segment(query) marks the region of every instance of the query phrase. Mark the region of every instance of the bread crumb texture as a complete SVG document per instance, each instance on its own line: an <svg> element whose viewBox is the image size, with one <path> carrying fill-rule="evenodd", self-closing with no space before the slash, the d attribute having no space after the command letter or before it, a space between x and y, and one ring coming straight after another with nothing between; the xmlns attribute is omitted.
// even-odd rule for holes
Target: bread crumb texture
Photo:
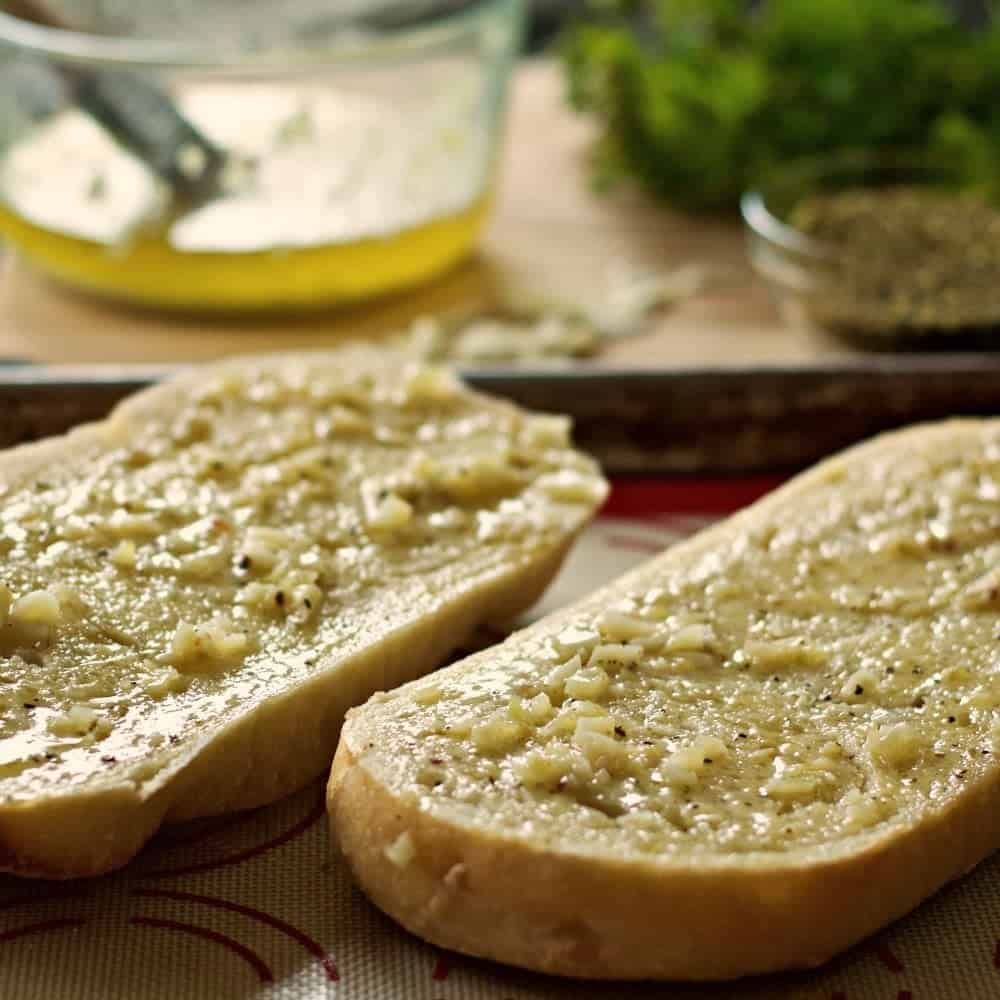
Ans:
<svg viewBox="0 0 1000 1000"><path fill-rule="evenodd" d="M605 485L592 461L570 449L568 420L527 414L468 392L446 371L358 352L307 358L265 358L213 366L163 403L113 416L105 446L95 437L43 471L26 476L16 460L0 468L0 803L10 804L105 779L146 781L190 743L439 607L493 574L515 569L546 547L554 551L604 497Z"/></svg>
<svg viewBox="0 0 1000 1000"><path fill-rule="evenodd" d="M418 791L421 811L475 826L481 824L547 847L654 855L766 852L830 844L881 827L914 822L993 768L1000 741L1000 503L1000 427L995 423L955 424L867 449L833 465L761 516L740 517L699 543L663 556L620 584L466 662L400 689L354 716L366 737L361 757L397 795Z"/></svg>

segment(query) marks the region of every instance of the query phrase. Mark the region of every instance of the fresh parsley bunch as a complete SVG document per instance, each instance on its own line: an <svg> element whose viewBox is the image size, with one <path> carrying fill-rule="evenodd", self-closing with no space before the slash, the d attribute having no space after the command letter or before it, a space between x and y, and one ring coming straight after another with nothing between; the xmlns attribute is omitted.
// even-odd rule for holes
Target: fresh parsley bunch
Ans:
<svg viewBox="0 0 1000 1000"><path fill-rule="evenodd" d="M963 27L946 7L934 0L766 0L751 11L742 0L595 0L582 20L568 30L561 42L572 104L595 115L603 128L594 154L595 179L602 184L630 175L653 193L683 208L702 210L731 208L743 191L789 160L847 150L918 150L963 165L978 182L1000 193L1000 29L993 23L978 31Z"/></svg>

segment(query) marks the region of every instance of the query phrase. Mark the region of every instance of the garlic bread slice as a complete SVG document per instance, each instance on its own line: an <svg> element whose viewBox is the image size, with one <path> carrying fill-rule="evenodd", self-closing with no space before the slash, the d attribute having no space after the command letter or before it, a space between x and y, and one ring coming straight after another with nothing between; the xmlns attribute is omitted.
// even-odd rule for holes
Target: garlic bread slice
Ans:
<svg viewBox="0 0 1000 1000"><path fill-rule="evenodd" d="M256 806L291 792L330 766L343 712L375 691L411 679L438 665L479 623L511 616L534 601L552 576L575 535L605 496L605 485L593 462L570 448L566 419L534 415L467 390L445 372L358 349L320 355L247 357L203 367L127 400L106 421L0 455L0 870L54 878L96 874L126 863L161 823Z"/></svg>
<svg viewBox="0 0 1000 1000"><path fill-rule="evenodd" d="M372 700L348 715L328 788L332 826L361 886L378 906L416 934L440 946L540 971L578 977L717 979L816 965L898 917L1000 845L1000 420L922 426L879 438L821 464L738 515L683 543L597 593L459 664Z"/></svg>

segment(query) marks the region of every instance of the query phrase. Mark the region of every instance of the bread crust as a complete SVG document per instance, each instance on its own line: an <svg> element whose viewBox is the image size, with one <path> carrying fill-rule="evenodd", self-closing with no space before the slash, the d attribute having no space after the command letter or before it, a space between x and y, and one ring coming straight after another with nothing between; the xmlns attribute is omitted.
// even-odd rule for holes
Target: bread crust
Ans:
<svg viewBox="0 0 1000 1000"><path fill-rule="evenodd" d="M402 795L392 789L386 764L369 728L367 707L349 712L327 788L331 826L357 881L374 903L406 928L435 945L532 970L577 978L714 980L816 966L905 913L950 880L959 877L1000 846L1000 765L947 799L922 819L793 852L687 855L683 859L551 849L526 837L449 815L447 808L423 809L416 791ZM605 606L661 560L690 560L837 473L837 466L862 450L941 449L955 430L975 422L955 422L891 433L826 461L744 512L680 545L587 599L532 626L523 635L553 632L588 608ZM406 833L413 857L403 866L389 862L385 849ZM472 671L492 654L487 650L450 669Z"/></svg>
<svg viewBox="0 0 1000 1000"><path fill-rule="evenodd" d="M416 802L401 801L367 768L354 750L360 732L349 724L337 753L328 786L331 825L359 885L376 905L416 935L440 947L536 971L574 978L720 980L784 970L813 968L907 912L947 882L965 873L1000 844L1000 779L973 790L927 825L882 837L862 837L825 857L819 851L792 865L779 857L747 856L706 864L683 864L547 851L493 832L476 832L420 810ZM403 869L388 862L384 850L406 831L417 854Z"/></svg>
<svg viewBox="0 0 1000 1000"><path fill-rule="evenodd" d="M331 764L345 711L378 690L395 687L436 667L478 627L486 622L514 616L535 602L552 579L588 516L582 511L578 521L568 525L556 544L538 549L526 560L473 580L459 598L439 607L431 619L411 622L354 656L320 664L309 681L283 696L271 698L244 713L239 719L190 743L151 780L141 784L126 781L108 782L24 802L0 801L0 871L47 879L90 877L125 865L163 823L258 807L290 794L322 774ZM75 459L127 442L131 426L170 412L205 375L201 368L144 391L120 404L105 421L76 428L65 435L12 449L1 456L0 485L16 485L72 454ZM212 373L244 364L241 358L212 365ZM479 397L486 405L503 410L513 408L506 402ZM308 356L280 355L274 362L308 360Z"/></svg>

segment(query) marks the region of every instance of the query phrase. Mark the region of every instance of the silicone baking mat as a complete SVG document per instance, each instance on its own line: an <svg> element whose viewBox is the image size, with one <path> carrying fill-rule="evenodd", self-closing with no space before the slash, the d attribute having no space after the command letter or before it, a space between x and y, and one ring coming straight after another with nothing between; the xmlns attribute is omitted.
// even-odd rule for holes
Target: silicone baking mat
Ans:
<svg viewBox="0 0 1000 1000"><path fill-rule="evenodd" d="M1000 996L1000 859L991 860L923 905L917 912L818 971L710 986L572 983L529 974L437 950L416 940L379 913L355 888L334 851L323 812L323 786L320 782L282 802L259 811L167 829L126 870L104 878L64 884L38 883L0 876L0 999L5 1000L454 1000L599 1000L670 998L808 998L812 1000L974 1000ZM732 480L618 484L605 515L589 529L537 613L574 598L766 490L770 480Z"/></svg>

